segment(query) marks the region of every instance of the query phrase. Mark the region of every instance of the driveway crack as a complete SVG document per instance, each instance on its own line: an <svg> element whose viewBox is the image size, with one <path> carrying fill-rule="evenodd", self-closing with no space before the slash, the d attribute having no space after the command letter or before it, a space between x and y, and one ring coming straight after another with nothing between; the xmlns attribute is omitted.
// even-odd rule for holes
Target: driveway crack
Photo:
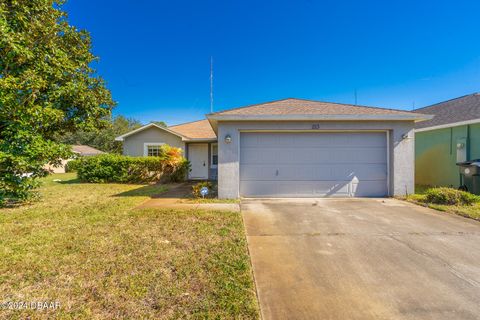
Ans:
<svg viewBox="0 0 480 320"><path fill-rule="evenodd" d="M447 261L436 255L431 254L425 251L415 247L410 243L406 241L400 239L390 234L388 237L402 244L419 255L423 256L436 261L440 263L449 270L449 272L459 279L474 287L480 287L480 282L470 278L462 273L449 263Z"/></svg>

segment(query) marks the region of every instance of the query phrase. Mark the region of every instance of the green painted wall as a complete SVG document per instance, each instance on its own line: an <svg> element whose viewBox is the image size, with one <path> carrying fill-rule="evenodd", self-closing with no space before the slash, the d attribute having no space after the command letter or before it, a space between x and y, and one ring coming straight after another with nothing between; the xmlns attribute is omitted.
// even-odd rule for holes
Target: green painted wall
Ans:
<svg viewBox="0 0 480 320"><path fill-rule="evenodd" d="M456 165L456 156L457 158L456 144L457 140L463 138L467 139L467 159L474 159L480 158L480 124L476 124L423 132L417 132L415 135L415 184L438 186L449 186L458 187L460 183L459 169Z"/></svg>
<svg viewBox="0 0 480 320"><path fill-rule="evenodd" d="M474 125L470 125L470 147L471 159L479 159L480 157L480 124L476 124Z"/></svg>

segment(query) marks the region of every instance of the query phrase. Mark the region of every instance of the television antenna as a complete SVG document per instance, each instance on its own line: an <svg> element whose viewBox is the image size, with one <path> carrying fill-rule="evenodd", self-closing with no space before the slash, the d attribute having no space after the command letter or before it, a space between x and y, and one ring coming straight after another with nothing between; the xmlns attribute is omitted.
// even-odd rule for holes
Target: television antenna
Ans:
<svg viewBox="0 0 480 320"><path fill-rule="evenodd" d="M210 64L210 112L213 113L213 78L213 58L211 55Z"/></svg>

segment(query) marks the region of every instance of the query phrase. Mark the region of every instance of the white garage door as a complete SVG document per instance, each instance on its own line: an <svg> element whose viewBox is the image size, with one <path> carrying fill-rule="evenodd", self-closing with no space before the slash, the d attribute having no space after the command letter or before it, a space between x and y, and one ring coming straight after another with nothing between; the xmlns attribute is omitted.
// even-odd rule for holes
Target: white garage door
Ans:
<svg viewBox="0 0 480 320"><path fill-rule="evenodd" d="M247 197L321 197L326 196L355 197L378 197L387 195L387 147L386 134L382 132L356 133L256 133L241 133L240 146L240 195Z"/></svg>

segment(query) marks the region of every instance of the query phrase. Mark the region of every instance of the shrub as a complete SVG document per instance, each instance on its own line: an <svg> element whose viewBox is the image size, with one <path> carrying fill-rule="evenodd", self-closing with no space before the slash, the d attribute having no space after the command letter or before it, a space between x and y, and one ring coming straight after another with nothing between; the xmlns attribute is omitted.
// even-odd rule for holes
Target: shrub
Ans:
<svg viewBox="0 0 480 320"><path fill-rule="evenodd" d="M169 174L169 181L172 182L180 182L185 180L189 171L190 171L191 166L189 161L184 158L181 162L176 165L175 170Z"/></svg>
<svg viewBox="0 0 480 320"><path fill-rule="evenodd" d="M111 154L104 154L96 156L86 157L78 159L77 172L79 179L86 182L103 183L107 182L128 183L151 183L156 182L179 181L184 180L190 166L187 160L181 154L181 150L165 145L162 149L161 155L157 157L134 157Z"/></svg>
<svg viewBox="0 0 480 320"><path fill-rule="evenodd" d="M71 160L67 162L65 166L65 172L74 172L78 170L79 162L79 160Z"/></svg>
<svg viewBox="0 0 480 320"><path fill-rule="evenodd" d="M425 201L430 203L448 205L471 205L475 203L480 201L480 197L467 192L451 188L443 187L435 188L428 189L425 193Z"/></svg>
<svg viewBox="0 0 480 320"><path fill-rule="evenodd" d="M200 192L203 187L207 187L209 190L209 192L207 196L209 198L215 197L216 195L216 185L209 181L202 181L192 186L192 195L196 198L202 198L202 196Z"/></svg>

